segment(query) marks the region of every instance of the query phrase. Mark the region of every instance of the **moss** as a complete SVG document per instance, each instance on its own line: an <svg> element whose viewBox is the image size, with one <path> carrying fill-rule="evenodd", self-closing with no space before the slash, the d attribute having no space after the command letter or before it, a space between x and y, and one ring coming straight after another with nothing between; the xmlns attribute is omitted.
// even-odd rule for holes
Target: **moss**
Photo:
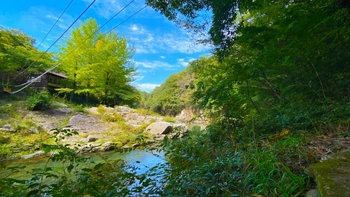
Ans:
<svg viewBox="0 0 350 197"><path fill-rule="evenodd" d="M321 196L325 197L332 196L350 196L350 190L349 192L350 184L350 151L346 151L348 152L343 152L335 155L334 157L323 162L311 165L310 168L313 174L318 187L319 193L320 191Z"/></svg>

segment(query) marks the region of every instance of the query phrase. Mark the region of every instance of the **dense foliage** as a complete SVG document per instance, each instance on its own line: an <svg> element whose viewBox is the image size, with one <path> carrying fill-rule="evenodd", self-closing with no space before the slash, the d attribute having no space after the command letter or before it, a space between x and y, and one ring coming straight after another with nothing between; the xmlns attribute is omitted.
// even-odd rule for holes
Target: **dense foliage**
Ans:
<svg viewBox="0 0 350 197"><path fill-rule="evenodd" d="M36 72L43 71L48 68L52 66L54 62L51 58L52 54L48 53L45 54L34 47L35 40L29 36L19 30L0 28L0 77L2 88L12 87L12 85L19 85L14 83L16 82L20 83L30 78L30 74Z"/></svg>
<svg viewBox="0 0 350 197"><path fill-rule="evenodd" d="M193 91L194 85L193 87L194 72L192 71L192 67L187 67L186 69L179 73L171 75L161 86L157 87L152 91L148 97L147 101L145 103L145 107L158 113L165 115L176 115L181 112L181 110L191 105L191 100L190 96Z"/></svg>
<svg viewBox="0 0 350 197"><path fill-rule="evenodd" d="M57 129L53 132L55 143L50 144L42 143L40 144L46 153L52 153L48 159L43 168L37 168L28 171L29 176L22 172L26 170L24 166L11 166L6 169L1 176L0 183L0 196L81 196L131 196L137 193L148 192L141 189L150 186L150 179L143 174L138 175L135 168L128 165L122 160L111 160L103 157L101 162L95 162L87 158L82 155L78 155L75 150L63 145L58 142L67 136L76 135L78 132ZM17 174L22 171L21 177Z"/></svg>
<svg viewBox="0 0 350 197"><path fill-rule="evenodd" d="M302 170L311 162L304 154L303 139L306 132L317 131L321 133L340 130L346 132L350 121L350 69L347 65L350 59L349 49L350 45L349 6L348 1L336 0L306 1L217 1L212 0L200 1L175 1L149 0L148 4L160 11L171 20L183 20L187 28L197 31L203 26L198 22L203 10L208 9L212 11L212 21L209 32L212 42L217 48L217 52L211 57L204 57L190 64L196 77L194 81L195 91L192 96L199 106L206 110L206 114L216 122L204 132L188 139L170 143L169 150L171 169L166 179L172 184L165 188L167 195L193 196L244 196L253 194L267 196L297 196L302 194L309 183Z"/></svg>
<svg viewBox="0 0 350 197"><path fill-rule="evenodd" d="M61 64L60 69L67 74L72 84L69 88L61 89L61 92L85 95L86 99L90 97L96 98L100 102L108 105L123 104L132 104L138 102L140 95L137 89L129 85L135 73L135 69L132 63L131 58L133 51L127 45L126 39L118 36L114 31L107 34L99 31L99 26L95 20L90 19L72 31L72 35L60 49L58 56L58 60Z"/></svg>
<svg viewBox="0 0 350 197"><path fill-rule="evenodd" d="M168 162L162 166L164 170L154 169L153 173L161 177L160 183L152 185L145 177L138 177L133 173L113 168L107 164L98 164L90 168L73 171L75 158L74 152L61 147L58 155L70 162L64 172L73 172L74 181L69 180L69 186L61 182L52 184L41 181L45 177L57 180L68 180L66 175L61 176L53 173L48 169L29 181L30 188L11 190L14 182L12 179L2 179L2 191L45 194L60 195L135 195L128 189L127 184L133 184L135 179L140 180L139 193L145 188L149 189L150 195L175 196L302 196L310 186L310 178L304 173L304 169L315 160L309 158L304 145L306 136L314 131L321 133L342 131L349 137L350 113L350 68L347 64L350 60L350 22L349 3L344 0L323 0L315 1L293 0L270 1L214 0L147 0L148 4L160 11L171 20L182 20L190 27L197 31L203 24L197 23L202 11L209 8L212 12L212 21L209 32L212 42L219 50L211 57L203 57L193 63L184 71L171 77L160 87L155 89L147 98L146 107L164 114L176 114L193 100L215 121L203 131L195 128L184 138L165 138L161 147L167 154L166 158ZM67 74L71 76L74 85L71 89L76 93L92 94L107 103L119 102L115 100L109 100L110 96L120 98L122 87L115 90L108 89L118 75L109 73L121 69L128 76L127 67L115 67L113 58L109 61L100 60L98 54L108 60L111 53L100 53L100 47L107 47L106 41L120 41L113 35L105 37L101 34L93 39L86 35L98 28L94 21L88 21L82 28L74 30L72 39L63 47L61 56L64 60ZM65 58L65 55L84 39L88 40L87 45L71 54L74 58ZM102 79L98 83L92 74L101 63L108 65L105 70L95 75ZM122 79L121 83L125 85L128 77ZM126 62L130 53L126 53ZM114 179L113 185L108 183ZM115 50L113 43L111 49ZM117 173L105 173L109 171Z"/></svg>

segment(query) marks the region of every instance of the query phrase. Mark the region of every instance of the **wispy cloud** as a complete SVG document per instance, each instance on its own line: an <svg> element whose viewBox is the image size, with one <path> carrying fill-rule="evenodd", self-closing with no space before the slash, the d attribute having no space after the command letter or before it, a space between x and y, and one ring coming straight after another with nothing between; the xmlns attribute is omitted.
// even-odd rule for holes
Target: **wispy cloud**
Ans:
<svg viewBox="0 0 350 197"><path fill-rule="evenodd" d="M211 48L210 46L196 43L193 39L191 39L189 35L181 32L175 33L166 33L154 30L150 31L141 25L134 24L129 27L129 31L123 31L129 38L130 42L134 44L137 53L152 54L161 52L172 53L181 53L190 54L209 51Z"/></svg>
<svg viewBox="0 0 350 197"><path fill-rule="evenodd" d="M166 62L158 61L146 61L142 62L140 61L136 61L135 63L138 68L142 67L143 68L150 70L155 69L161 69L168 70L172 68L178 67L178 65L173 65Z"/></svg>
<svg viewBox="0 0 350 197"><path fill-rule="evenodd" d="M135 84L135 85L138 89L148 92L154 91L152 90L159 86L161 85L159 84L147 83L143 83L141 84Z"/></svg>
<svg viewBox="0 0 350 197"><path fill-rule="evenodd" d="M44 36L51 28L54 23L59 20L54 28L50 33L44 42L41 46L41 50L47 48L46 46L50 45L52 40L56 40L68 27L74 20L74 17L67 13L66 13L58 20L58 19L62 12L62 10L57 10L53 8L49 8L45 6L32 6L27 11L22 13L18 23L24 28L29 29L29 32L33 31L34 32L40 32L42 35L42 37L37 37L38 41L37 43L41 42L41 40ZM67 33L64 38L68 35Z"/></svg>
<svg viewBox="0 0 350 197"><path fill-rule="evenodd" d="M187 67L189 64L191 62L195 60L196 59L192 58L186 60L183 58L178 58L177 61L177 63L183 66L183 67Z"/></svg>

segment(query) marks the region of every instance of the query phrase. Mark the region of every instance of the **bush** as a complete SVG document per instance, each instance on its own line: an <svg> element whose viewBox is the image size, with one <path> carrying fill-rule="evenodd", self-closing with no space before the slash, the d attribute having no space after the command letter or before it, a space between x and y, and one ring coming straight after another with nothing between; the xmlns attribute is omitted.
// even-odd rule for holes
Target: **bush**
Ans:
<svg viewBox="0 0 350 197"><path fill-rule="evenodd" d="M37 111L48 109L50 105L51 97L49 93L45 90L28 98L26 102L26 107L28 110Z"/></svg>

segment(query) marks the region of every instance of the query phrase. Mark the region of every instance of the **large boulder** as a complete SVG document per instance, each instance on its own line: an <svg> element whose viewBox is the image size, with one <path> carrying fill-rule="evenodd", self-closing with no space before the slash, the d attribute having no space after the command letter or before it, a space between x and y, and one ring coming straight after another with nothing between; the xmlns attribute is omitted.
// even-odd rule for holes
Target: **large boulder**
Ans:
<svg viewBox="0 0 350 197"><path fill-rule="evenodd" d="M149 133L153 135L158 135L167 134L171 132L172 131L172 127L170 123L164 122L155 122L151 124L145 129L145 132Z"/></svg>
<svg viewBox="0 0 350 197"><path fill-rule="evenodd" d="M309 167L309 175L313 177L317 185L318 190L321 196L350 196L350 150L346 150L331 156L331 158L319 163L313 164Z"/></svg>

